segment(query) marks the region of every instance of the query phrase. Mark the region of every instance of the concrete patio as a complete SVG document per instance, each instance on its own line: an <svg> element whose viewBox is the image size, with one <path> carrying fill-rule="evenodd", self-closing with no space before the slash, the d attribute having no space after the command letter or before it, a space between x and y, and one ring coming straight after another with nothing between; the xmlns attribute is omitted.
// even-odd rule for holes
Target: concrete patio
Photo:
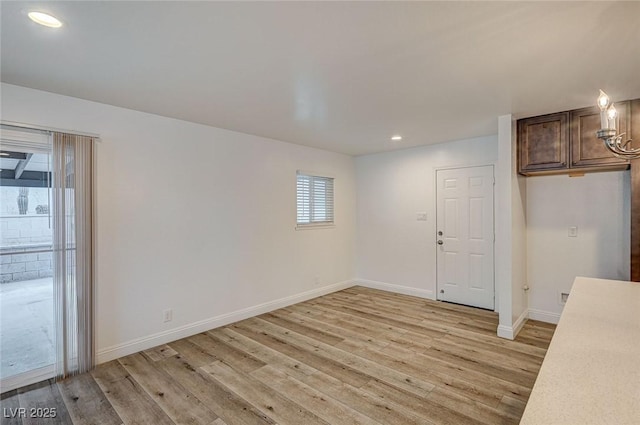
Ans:
<svg viewBox="0 0 640 425"><path fill-rule="evenodd" d="M45 366L53 364L54 360L53 293L52 277L0 284L0 378L4 378Z"/></svg>

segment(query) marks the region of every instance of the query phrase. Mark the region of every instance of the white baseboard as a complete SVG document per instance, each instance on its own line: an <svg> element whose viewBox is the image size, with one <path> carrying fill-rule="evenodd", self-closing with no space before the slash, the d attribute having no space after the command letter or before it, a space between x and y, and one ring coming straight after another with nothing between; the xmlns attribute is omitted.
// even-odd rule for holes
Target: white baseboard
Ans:
<svg viewBox="0 0 640 425"><path fill-rule="evenodd" d="M526 322L529 316L529 311L525 309L512 326L499 325L497 330L497 334L499 337L511 340L514 340L517 335L520 331Z"/></svg>
<svg viewBox="0 0 640 425"><path fill-rule="evenodd" d="M529 309L529 319L536 320L548 323L558 324L561 315L558 313L550 312L542 310L534 309Z"/></svg>
<svg viewBox="0 0 640 425"><path fill-rule="evenodd" d="M97 351L97 364L103 363L157 346L190 336L212 329L262 314L294 304L354 286L354 281L350 280L326 286L276 300L243 309L233 312L213 317L165 331L132 340L127 342L102 349Z"/></svg>
<svg viewBox="0 0 640 425"><path fill-rule="evenodd" d="M514 338L515 338L522 328L526 322L529 317L529 312L526 308L523 312L513 325L514 333Z"/></svg>
<svg viewBox="0 0 640 425"><path fill-rule="evenodd" d="M497 329L497 336L506 339L512 340L515 338L514 335L514 331L513 327L504 325L499 325Z"/></svg>
<svg viewBox="0 0 640 425"><path fill-rule="evenodd" d="M527 319L536 320L548 323L557 324L560 318L560 314L536 309L528 309L522 313L522 314L511 327L503 325L499 325L497 331L497 336L507 339L513 340L517 335L527 320Z"/></svg>
<svg viewBox="0 0 640 425"><path fill-rule="evenodd" d="M434 293L432 290L421 289L417 288L382 282L363 279L354 279L353 284L369 288L382 290L396 293L430 299L435 300Z"/></svg>

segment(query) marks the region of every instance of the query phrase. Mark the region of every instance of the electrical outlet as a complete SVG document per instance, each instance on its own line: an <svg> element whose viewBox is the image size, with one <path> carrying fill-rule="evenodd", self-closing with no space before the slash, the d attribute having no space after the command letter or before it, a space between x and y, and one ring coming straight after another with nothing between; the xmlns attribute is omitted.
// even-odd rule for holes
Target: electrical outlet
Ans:
<svg viewBox="0 0 640 425"><path fill-rule="evenodd" d="M569 293L567 293L561 292L559 297L559 301L562 305L566 304L566 303L568 299Z"/></svg>
<svg viewBox="0 0 640 425"><path fill-rule="evenodd" d="M172 309L167 309L163 311L163 319L165 323L168 322L172 321L173 313Z"/></svg>
<svg viewBox="0 0 640 425"><path fill-rule="evenodd" d="M577 226L572 226L568 228L568 236L571 237L577 237L578 235L578 230Z"/></svg>

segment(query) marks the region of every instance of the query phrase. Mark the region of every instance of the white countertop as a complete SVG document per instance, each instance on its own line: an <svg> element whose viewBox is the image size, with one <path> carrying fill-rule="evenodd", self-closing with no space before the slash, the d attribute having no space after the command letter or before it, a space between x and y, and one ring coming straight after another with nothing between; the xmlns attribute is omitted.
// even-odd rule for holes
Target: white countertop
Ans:
<svg viewBox="0 0 640 425"><path fill-rule="evenodd" d="M546 355L520 424L525 425L585 425L589 424L640 425L640 283L577 277Z"/></svg>

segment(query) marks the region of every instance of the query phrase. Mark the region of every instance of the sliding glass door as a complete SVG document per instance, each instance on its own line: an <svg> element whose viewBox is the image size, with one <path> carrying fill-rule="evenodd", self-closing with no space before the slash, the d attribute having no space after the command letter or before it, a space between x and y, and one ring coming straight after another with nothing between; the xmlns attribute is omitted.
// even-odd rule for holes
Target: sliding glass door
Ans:
<svg viewBox="0 0 640 425"><path fill-rule="evenodd" d="M94 306L93 259L93 155L95 138L59 132L40 131L4 125L0 126L0 277L0 388L2 392L52 377L61 379L93 368L95 353L93 327Z"/></svg>
<svg viewBox="0 0 640 425"><path fill-rule="evenodd" d="M54 373L55 353L55 343L53 273L54 275L52 250L53 236L51 176L52 141L48 132L3 128L0 134L0 318L0 384L3 391L16 386L52 377Z"/></svg>

